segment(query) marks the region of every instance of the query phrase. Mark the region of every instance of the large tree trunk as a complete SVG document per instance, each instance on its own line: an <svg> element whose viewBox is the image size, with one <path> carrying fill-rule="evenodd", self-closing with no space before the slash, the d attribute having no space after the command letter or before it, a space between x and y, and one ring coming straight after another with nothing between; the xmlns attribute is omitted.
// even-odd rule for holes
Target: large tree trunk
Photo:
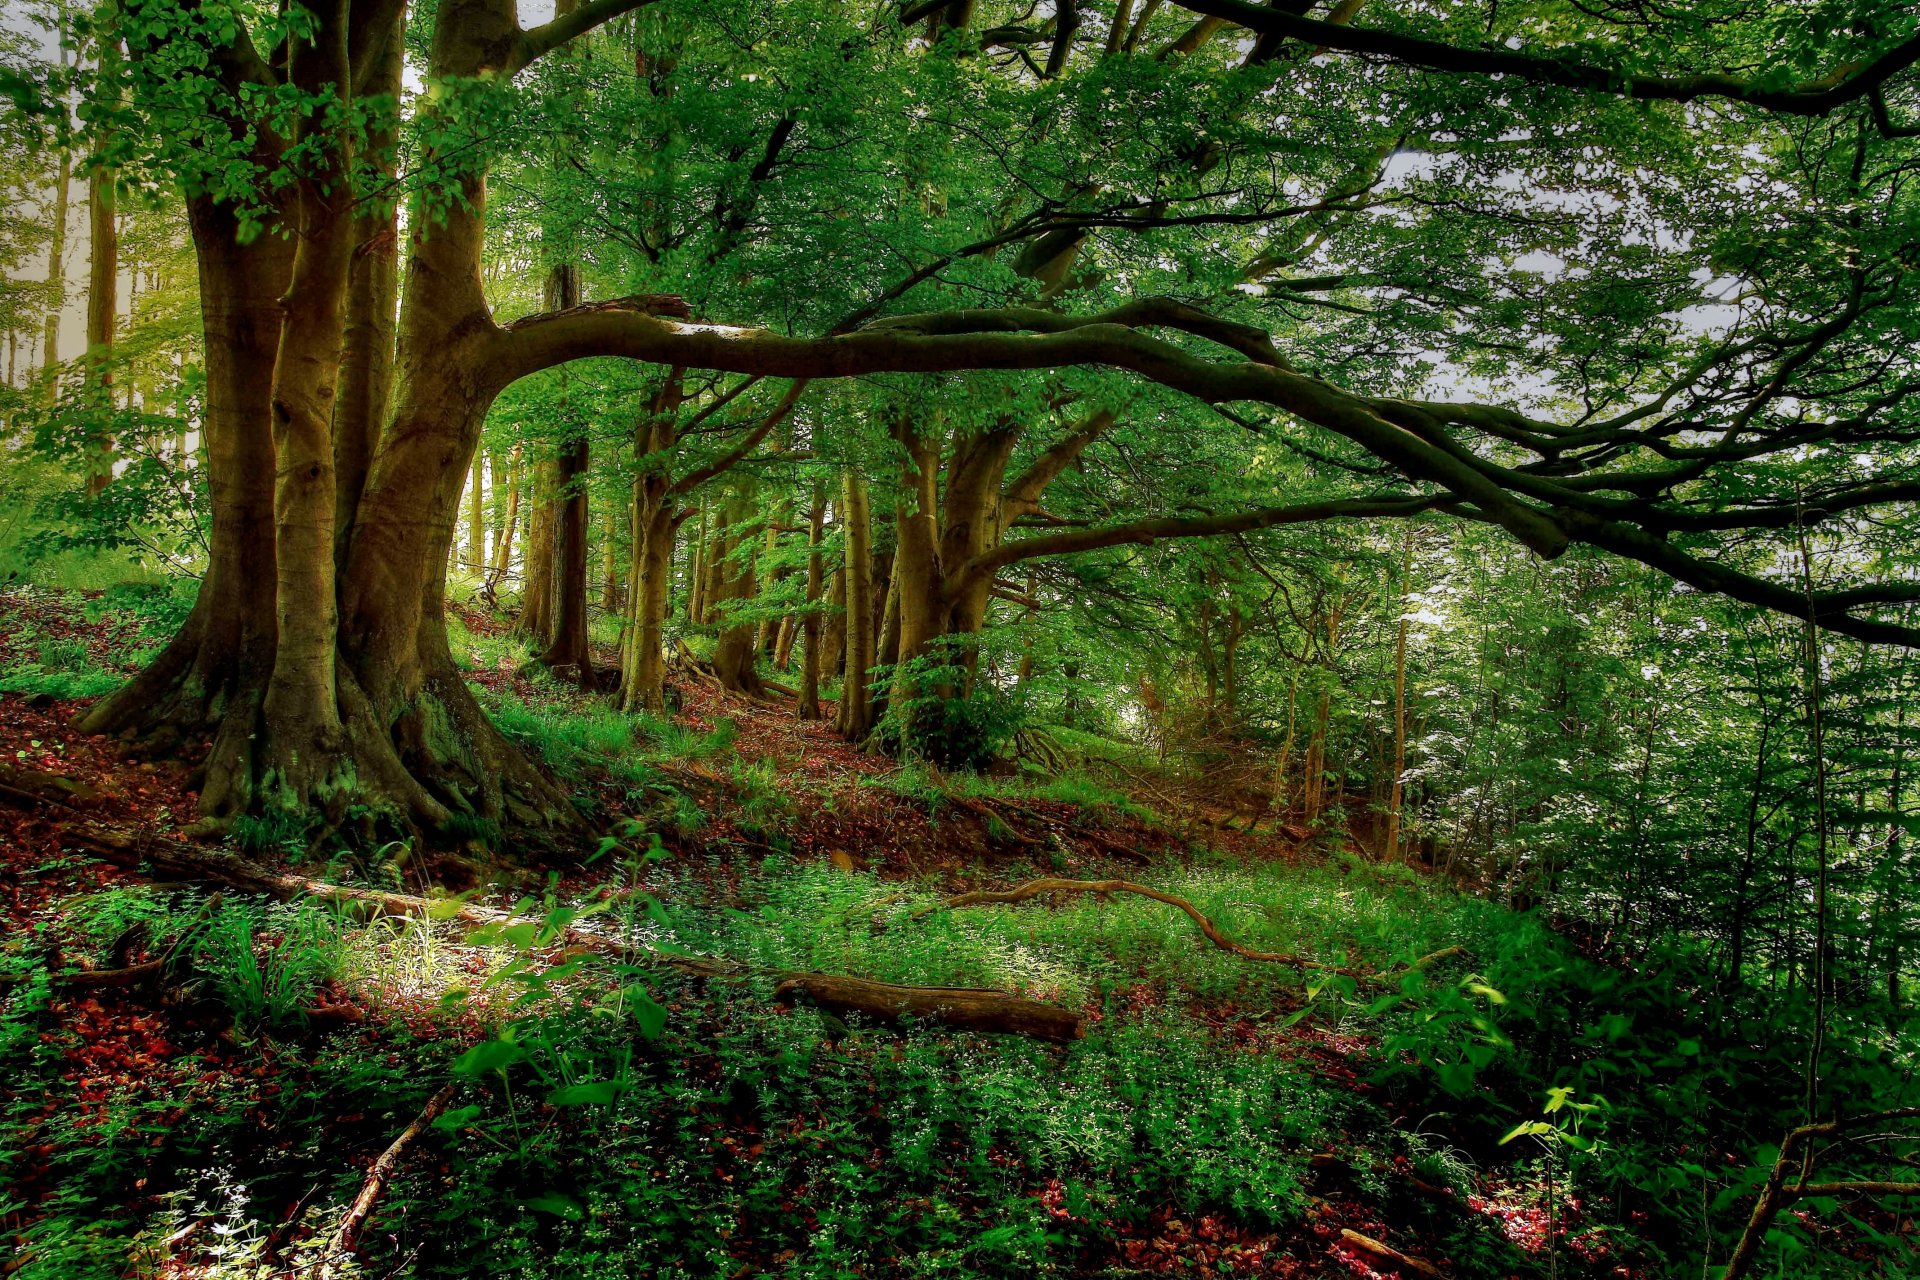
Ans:
<svg viewBox="0 0 1920 1280"><path fill-rule="evenodd" d="M209 560L194 607L177 635L150 665L120 690L83 713L78 726L85 732L119 735L162 754L210 742L201 770L201 812L212 819L231 818L249 803L260 707L275 657L274 595L261 586L275 580L271 383L284 295L291 275L292 244L278 236L261 236L242 246L232 212L202 197L188 204L190 234L195 245L206 360L206 390L201 433L210 497Z"/></svg>
<svg viewBox="0 0 1920 1280"><path fill-rule="evenodd" d="M500 384L494 325L480 285L484 180L474 172L440 216L415 215L389 422L377 390L337 402L358 368L373 378L381 342L368 342L369 361L349 360L348 316L365 299L367 334L377 339L382 292L373 269L355 276L355 248L369 244L348 177L356 160L316 111L288 141L310 152L302 182L282 196L280 227L242 242L234 214L201 196L189 202L205 323L208 385L204 427L213 519L209 565L197 603L182 631L147 671L85 715L82 727L171 746L210 740L199 806L217 825L251 809L279 808L326 829L355 816L391 827L475 836L513 827L517 839L578 824L577 811L487 720L451 660L443 616L446 565L481 422ZM447 0L440 10L430 71L434 76L473 76L520 38L511 6L496 0ZM290 79L306 101L323 101L351 81L348 37L346 0L333 0L314 11L315 34L289 54ZM361 93L382 96L398 90L399 59L390 48L378 64L358 67ZM339 461L369 444L364 485L357 489ZM276 140L263 133L258 144L272 161Z"/></svg>

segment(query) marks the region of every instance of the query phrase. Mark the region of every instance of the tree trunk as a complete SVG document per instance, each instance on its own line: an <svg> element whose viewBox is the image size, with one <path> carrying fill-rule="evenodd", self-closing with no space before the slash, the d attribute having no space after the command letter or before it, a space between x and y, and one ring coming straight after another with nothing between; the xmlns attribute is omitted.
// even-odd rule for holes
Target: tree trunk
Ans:
<svg viewBox="0 0 1920 1280"><path fill-rule="evenodd" d="M467 483L467 570L474 575L484 574L487 567L485 528L485 457L482 451L476 450Z"/></svg>
<svg viewBox="0 0 1920 1280"><path fill-rule="evenodd" d="M490 600L494 597L510 566L514 533L519 523L523 467L521 449L517 444L509 456L505 474L506 500L503 514L496 528L492 554L487 576L487 593ZM493 467L495 478L497 500L501 474L499 460L496 454Z"/></svg>
<svg viewBox="0 0 1920 1280"><path fill-rule="evenodd" d="M111 480L115 445L105 423L114 410L111 356L118 305L118 240L115 201L115 174L97 165L89 177L90 268L87 313L87 378L91 415L99 416L90 422L86 453L86 496L97 497Z"/></svg>
<svg viewBox="0 0 1920 1280"><path fill-rule="evenodd" d="M558 676L590 692L596 685L587 629L587 576L590 517L586 478L590 462L590 446L586 434L571 420L563 387L560 411L569 436L559 447L554 470L554 488L551 499L551 575L546 634L548 645L537 660ZM578 265L563 262L550 271L546 295L546 310L564 310L580 304L580 278Z"/></svg>
<svg viewBox="0 0 1920 1280"><path fill-rule="evenodd" d="M83 713L78 723L82 732L119 735L161 755L211 742L199 769L200 812L209 819L229 819L249 804L261 704L275 657L274 595L261 587L275 580L271 381L284 295L291 275L292 245L278 236L261 236L242 246L232 212L202 197L188 204L190 234L195 245L206 364L202 446L208 479L211 521L208 567L194 606L179 632L153 662L124 686Z"/></svg>
<svg viewBox="0 0 1920 1280"><path fill-rule="evenodd" d="M589 524L588 497L584 483L590 460L588 440L582 436L566 444L559 460L558 475L560 492L554 508L554 537L549 645L538 660L561 678L591 692L595 684L587 626L587 580Z"/></svg>
<svg viewBox="0 0 1920 1280"><path fill-rule="evenodd" d="M523 585L520 611L514 628L543 647L550 642L552 632L554 581L553 573L558 503L556 497L560 481L558 461L540 460L531 467L531 513L523 545Z"/></svg>
<svg viewBox="0 0 1920 1280"><path fill-rule="evenodd" d="M824 582L824 560L821 550L827 499L824 485L816 481L812 490L809 517L809 549L806 602L802 616L803 656L797 713L801 719L820 719L819 691L822 671L821 643L823 628L819 610Z"/></svg>
<svg viewBox="0 0 1920 1280"><path fill-rule="evenodd" d="M618 548L618 515L611 503L606 511L601 535L602 542L601 569L602 573L601 596L601 609L608 614L617 614L621 611L623 585L620 578Z"/></svg>
<svg viewBox="0 0 1920 1280"><path fill-rule="evenodd" d="M664 626L672 574L672 554L678 522L664 482L658 482L643 493L636 484L633 566L629 634L622 684L622 709L658 712L664 710Z"/></svg>
<svg viewBox="0 0 1920 1280"><path fill-rule="evenodd" d="M755 695L762 689L757 669L756 627L752 622L738 621L726 606L754 600L757 583L755 557L740 553L751 545L750 525L751 496L738 489L730 499L725 524L728 535L717 539L713 552L721 583L714 599L722 629L715 643L712 662L714 673L725 689Z"/></svg>
<svg viewBox="0 0 1920 1280"><path fill-rule="evenodd" d="M622 705L625 710L663 711L665 687L664 626L670 600L674 550L679 524L684 518L668 467L677 438L676 414L681 400L678 379L670 377L654 398L636 432L635 443L638 467L632 489L631 597L623 656Z"/></svg>
<svg viewBox="0 0 1920 1280"><path fill-rule="evenodd" d="M63 145L58 149L54 185L54 210L49 247L47 278L49 304L44 323L42 358L43 393L49 403L56 398L58 389L59 332L66 299L65 257L72 177L71 152Z"/></svg>
<svg viewBox="0 0 1920 1280"><path fill-rule="evenodd" d="M1408 638L1412 564L1415 526L1408 522L1403 552L1401 606L1397 624L1394 655L1395 719L1394 751L1383 856L1389 861L1399 861L1407 728L1406 683L1406 651Z"/></svg>
<svg viewBox="0 0 1920 1280"><path fill-rule="evenodd" d="M689 548L687 564L687 591L686 618L689 625L698 626L705 623L705 595L706 579L705 548L707 543L709 514L704 503L695 506L699 516L694 537Z"/></svg>
<svg viewBox="0 0 1920 1280"><path fill-rule="evenodd" d="M829 611L826 621L822 643L822 679L843 676L846 668L847 638L847 608L846 575L843 556L841 565L834 568L831 574L832 584L828 594ZM838 519L844 528L844 508Z"/></svg>
<svg viewBox="0 0 1920 1280"><path fill-rule="evenodd" d="M846 617L845 680L837 727L841 734L856 743L864 740L874 728L867 673L874 664L871 531L866 481L857 469L845 472L842 515L846 533L845 566L844 570Z"/></svg>

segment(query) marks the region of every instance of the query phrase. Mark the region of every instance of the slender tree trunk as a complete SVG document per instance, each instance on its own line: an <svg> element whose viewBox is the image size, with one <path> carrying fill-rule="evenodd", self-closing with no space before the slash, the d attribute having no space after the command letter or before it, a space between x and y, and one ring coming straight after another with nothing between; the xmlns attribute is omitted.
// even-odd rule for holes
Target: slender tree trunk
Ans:
<svg viewBox="0 0 1920 1280"><path fill-rule="evenodd" d="M559 467L555 460L541 460L531 466L531 512L523 544L523 584L521 608L515 625L516 629L542 646L549 642L552 634L554 586L554 559L558 505Z"/></svg>
<svg viewBox="0 0 1920 1280"><path fill-rule="evenodd" d="M587 576L590 517L586 478L590 462L590 447L586 432L571 420L563 389L560 412L570 434L559 448L554 473L551 522L552 551L549 613L546 618L548 645L538 660L551 671L588 691L596 687L587 629ZM545 308L562 311L580 303L580 278L578 265L563 262L550 271Z"/></svg>
<svg viewBox="0 0 1920 1280"><path fill-rule="evenodd" d="M620 576L618 548L618 515L610 503L605 515L601 533L602 541L601 569L602 575L600 608L607 614L619 614L622 604L622 584Z"/></svg>
<svg viewBox="0 0 1920 1280"><path fill-rule="evenodd" d="M831 576L831 585L828 595L829 609L822 644L822 679L844 676L847 647L847 606L846 575L843 555L841 564L834 567ZM842 508L836 521L844 528L846 514Z"/></svg>
<svg viewBox="0 0 1920 1280"><path fill-rule="evenodd" d="M872 709L868 683L875 656L872 616L872 567L871 534L866 479L856 470L848 469L844 477L843 511L846 539L844 578L846 614L845 682L837 727L842 735L857 743L864 740L873 729Z"/></svg>
<svg viewBox="0 0 1920 1280"><path fill-rule="evenodd" d="M632 488L631 591L622 680L622 707L627 710L663 711L665 703L664 628L670 601L674 550L680 522L685 518L669 467L677 441L677 418L682 393L678 377L670 374L654 397L635 433L637 470Z"/></svg>
<svg viewBox="0 0 1920 1280"><path fill-rule="evenodd" d="M661 479L635 495L634 543L629 635L622 684L622 708L658 712L664 709L665 672L664 653L664 628L672 576L672 559L677 523L665 482Z"/></svg>
<svg viewBox="0 0 1920 1280"><path fill-rule="evenodd" d="M806 601L801 628L803 635L803 662L796 713L803 719L820 719L819 688L822 671L821 643L823 628L819 608L824 582L824 558L821 550L827 501L825 486L816 481L812 490L809 517L809 548Z"/></svg>
<svg viewBox="0 0 1920 1280"><path fill-rule="evenodd" d="M97 165L89 175L90 274L87 313L87 355L89 396L93 413L103 419L113 411L112 350L118 306L119 245L115 200L115 173ZM87 451L86 489L88 497L97 497L111 481L115 444L103 421L91 422ZM102 51L102 74L109 70L112 56Z"/></svg>
<svg viewBox="0 0 1920 1280"><path fill-rule="evenodd" d="M484 574L487 567L487 551L485 531L486 494L485 489L485 453L477 449L467 482L467 570L474 574Z"/></svg>
<svg viewBox="0 0 1920 1280"><path fill-rule="evenodd" d="M756 556L744 553L752 546L751 527L753 497L746 489L736 488L729 500L726 525L729 532L724 541L724 553L717 542L714 552L721 582L714 598L721 630L714 647L712 666L724 689L755 695L762 689L757 667L756 625L750 622L736 620L736 611L726 607L754 600L757 588Z"/></svg>
<svg viewBox="0 0 1920 1280"><path fill-rule="evenodd" d="M708 514L705 504L695 504L698 517L695 532L689 548L686 573L687 581L686 617L688 624L696 626L705 624L705 550L708 533Z"/></svg>
<svg viewBox="0 0 1920 1280"><path fill-rule="evenodd" d="M1407 726L1406 685L1406 654L1408 638L1412 563L1414 543L1414 525L1409 521L1406 532L1403 552L1400 618L1397 622L1394 658L1395 716L1394 752L1388 806L1384 855L1388 861L1399 861Z"/></svg>
<svg viewBox="0 0 1920 1280"><path fill-rule="evenodd" d="M488 571L487 588L489 599L493 598L510 567L515 531L520 522L521 491L523 484L523 465L521 447L516 445L508 458L505 478L506 496L503 514L495 532L492 556ZM494 460L497 498L501 472L497 455Z"/></svg>
<svg viewBox="0 0 1920 1280"><path fill-rule="evenodd" d="M719 620L717 607L722 597L727 560L733 545L729 534L728 511L717 500L713 505L711 528L707 532L700 568L700 587L701 605L699 619L700 625L713 625Z"/></svg>

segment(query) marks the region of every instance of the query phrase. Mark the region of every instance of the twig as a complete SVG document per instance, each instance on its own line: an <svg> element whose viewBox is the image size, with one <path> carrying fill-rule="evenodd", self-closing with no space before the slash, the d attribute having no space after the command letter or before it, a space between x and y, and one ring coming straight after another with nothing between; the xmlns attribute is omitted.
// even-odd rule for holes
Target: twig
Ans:
<svg viewBox="0 0 1920 1280"><path fill-rule="evenodd" d="M451 1082L436 1092L423 1109L373 1163L358 1194L338 1223L328 1243L325 1255L328 1260L319 1269L320 1280L331 1280L336 1262L353 1250L371 1210L382 1194L407 1149L421 1137L446 1107L453 1096L456 1086Z"/></svg>

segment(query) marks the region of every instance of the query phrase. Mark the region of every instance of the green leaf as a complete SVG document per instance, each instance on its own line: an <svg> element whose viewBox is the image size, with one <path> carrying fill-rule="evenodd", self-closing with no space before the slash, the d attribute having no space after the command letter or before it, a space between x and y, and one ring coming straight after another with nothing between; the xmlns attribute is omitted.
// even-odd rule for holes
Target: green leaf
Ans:
<svg viewBox="0 0 1920 1280"><path fill-rule="evenodd" d="M547 1098L548 1103L556 1106L579 1105L605 1105L614 1101L623 1090L623 1085L614 1081L594 1081L568 1085L554 1091Z"/></svg>
<svg viewBox="0 0 1920 1280"><path fill-rule="evenodd" d="M572 1221L582 1220L585 1216L584 1208L579 1201L569 1196L555 1192L549 1192L525 1201L523 1206L529 1209L546 1213Z"/></svg>
<svg viewBox="0 0 1920 1280"><path fill-rule="evenodd" d="M470 1105L446 1111L433 1121L433 1127L443 1130L456 1131L465 1128L481 1115L483 1109L477 1105Z"/></svg>
<svg viewBox="0 0 1920 1280"><path fill-rule="evenodd" d="M1517 1126L1508 1132L1500 1141L1500 1145L1504 1145L1520 1137L1541 1136L1555 1132L1554 1126L1543 1121L1530 1121Z"/></svg>
<svg viewBox="0 0 1920 1280"><path fill-rule="evenodd" d="M501 1070L525 1058L525 1052L519 1045L505 1039L495 1039L476 1045L453 1062L452 1069L457 1075L479 1075Z"/></svg>
<svg viewBox="0 0 1920 1280"><path fill-rule="evenodd" d="M642 1036L648 1040L657 1039L663 1031L668 1019L668 1010L654 999L649 991L643 986L636 984L627 988L627 994L633 1003L633 1015Z"/></svg>

